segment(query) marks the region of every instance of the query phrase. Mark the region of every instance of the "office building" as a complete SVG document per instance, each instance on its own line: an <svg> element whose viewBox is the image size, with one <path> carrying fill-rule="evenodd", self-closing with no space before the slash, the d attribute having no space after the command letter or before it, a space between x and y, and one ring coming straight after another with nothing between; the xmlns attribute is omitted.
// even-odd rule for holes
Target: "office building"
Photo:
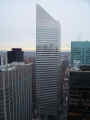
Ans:
<svg viewBox="0 0 90 120"><path fill-rule="evenodd" d="M85 64L90 65L90 42L88 41L72 41L71 46L71 58L72 66L75 66L78 65L76 66L80 65L84 65Z"/></svg>
<svg viewBox="0 0 90 120"><path fill-rule="evenodd" d="M68 120L89 120L90 116L90 65L88 70L87 66L85 67L86 66L82 67L81 68L79 71L73 70L72 69L70 73L69 88L69 98L68 113Z"/></svg>
<svg viewBox="0 0 90 120"><path fill-rule="evenodd" d="M0 56L0 66L1 64L1 54Z"/></svg>
<svg viewBox="0 0 90 120"><path fill-rule="evenodd" d="M70 63L71 55L70 57L71 53L69 52L61 52L60 55L61 64L66 61L68 62L69 65Z"/></svg>
<svg viewBox="0 0 90 120"><path fill-rule="evenodd" d="M33 112L34 112L36 105L36 78L35 65L35 61L33 61L32 68L32 100L33 108Z"/></svg>
<svg viewBox="0 0 90 120"><path fill-rule="evenodd" d="M12 50L7 52L8 63L17 62L24 62L24 53L21 48L12 48Z"/></svg>
<svg viewBox="0 0 90 120"><path fill-rule="evenodd" d="M37 103L39 110L38 109L40 116L44 117L45 116L49 118L50 117L52 117L53 120L55 115L56 117L57 111L57 80L58 82L57 75L57 68L60 62L59 62L60 60L59 55L60 55L59 51L60 45L60 27L59 22L55 20L39 5L37 5L36 12L36 79Z"/></svg>
<svg viewBox="0 0 90 120"><path fill-rule="evenodd" d="M7 65L7 52L3 51L1 51L0 54L0 65L2 66L3 65Z"/></svg>
<svg viewBox="0 0 90 120"><path fill-rule="evenodd" d="M14 65L16 64L10 64L12 65L4 66L2 67L2 71L0 71L0 120L31 120L32 118L32 64L24 65L23 63L22 65L20 64Z"/></svg>

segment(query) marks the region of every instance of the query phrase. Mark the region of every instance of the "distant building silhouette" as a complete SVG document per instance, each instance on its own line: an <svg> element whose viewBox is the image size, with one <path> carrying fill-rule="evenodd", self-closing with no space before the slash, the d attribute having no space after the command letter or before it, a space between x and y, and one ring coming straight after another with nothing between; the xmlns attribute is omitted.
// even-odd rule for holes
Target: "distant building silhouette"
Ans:
<svg viewBox="0 0 90 120"><path fill-rule="evenodd" d="M12 50L7 52L8 63L17 62L23 62L24 60L24 53L21 48L12 48Z"/></svg>
<svg viewBox="0 0 90 120"><path fill-rule="evenodd" d="M79 65L84 65L85 64L90 65L90 42L88 41L72 41L71 46L71 58L72 66L78 65L81 66Z"/></svg>
<svg viewBox="0 0 90 120"><path fill-rule="evenodd" d="M1 54L0 56L0 66L1 64Z"/></svg>
<svg viewBox="0 0 90 120"><path fill-rule="evenodd" d="M0 65L7 65L7 53L5 51L1 51L0 54Z"/></svg>
<svg viewBox="0 0 90 120"><path fill-rule="evenodd" d="M36 14L36 80L37 104L39 108L39 112L41 117L43 118L45 116L52 119L52 120L55 119L55 118L57 114L57 85L58 81L57 76L58 66L60 62L59 63L60 59L59 56L60 56L59 52L60 44L60 27L59 22L53 19L41 6L37 5Z"/></svg>
<svg viewBox="0 0 90 120"><path fill-rule="evenodd" d="M3 67L0 72L0 120L31 120L32 118L32 64L26 64L28 65L22 64L22 65L17 63L15 66L15 64L11 64L7 66L3 66Z"/></svg>

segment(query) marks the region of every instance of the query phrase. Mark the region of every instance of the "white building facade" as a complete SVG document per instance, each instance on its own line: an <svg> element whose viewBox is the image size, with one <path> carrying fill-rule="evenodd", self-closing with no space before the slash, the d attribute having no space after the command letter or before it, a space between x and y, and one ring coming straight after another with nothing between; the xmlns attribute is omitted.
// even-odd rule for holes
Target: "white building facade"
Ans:
<svg viewBox="0 0 90 120"><path fill-rule="evenodd" d="M57 85L58 81L57 74L57 68L60 60L59 56L60 48L60 27L59 22L53 19L41 6L37 5L36 12L36 83L37 99L37 103L39 106L39 111L42 116L44 114L48 116L51 115L56 115L57 111Z"/></svg>

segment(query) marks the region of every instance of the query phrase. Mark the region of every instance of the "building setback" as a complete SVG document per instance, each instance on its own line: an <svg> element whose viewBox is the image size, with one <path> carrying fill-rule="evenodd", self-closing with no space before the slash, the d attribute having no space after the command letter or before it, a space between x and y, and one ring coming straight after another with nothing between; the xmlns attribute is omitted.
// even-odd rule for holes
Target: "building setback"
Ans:
<svg viewBox="0 0 90 120"><path fill-rule="evenodd" d="M37 103L39 108L39 112L41 116L46 115L47 117L56 115L57 113L57 80L58 82L57 75L57 68L60 62L58 61L60 60L59 58L60 52L59 54L60 42L60 27L59 22L53 19L41 6L37 5L36 12L36 79Z"/></svg>
<svg viewBox="0 0 90 120"><path fill-rule="evenodd" d="M4 70L0 72L0 120L31 120L32 114L31 116L32 110L32 66L31 64L29 65L22 65L12 66L8 68L7 67L3 69Z"/></svg>
<svg viewBox="0 0 90 120"><path fill-rule="evenodd" d="M71 46L71 58L72 66L76 65L77 64L84 65L85 64L90 65L90 42L88 41L72 41Z"/></svg>
<svg viewBox="0 0 90 120"><path fill-rule="evenodd" d="M70 74L69 89L69 99L68 114L68 120L89 120L90 116L90 71L84 70L86 71L79 70L81 71L71 71Z"/></svg>

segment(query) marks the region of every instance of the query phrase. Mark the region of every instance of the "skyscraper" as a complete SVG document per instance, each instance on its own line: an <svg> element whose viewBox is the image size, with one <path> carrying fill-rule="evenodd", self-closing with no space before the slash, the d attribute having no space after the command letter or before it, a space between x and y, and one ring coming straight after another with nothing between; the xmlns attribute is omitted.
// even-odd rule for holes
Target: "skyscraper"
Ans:
<svg viewBox="0 0 90 120"><path fill-rule="evenodd" d="M84 67L83 66L80 70L76 71L78 70L74 70L70 71L70 75L69 86L69 98L68 113L68 120L89 120L90 116L90 66L86 66L86 68Z"/></svg>
<svg viewBox="0 0 90 120"><path fill-rule="evenodd" d="M4 67L3 65L3 69L0 72L0 120L31 120L32 118L32 64L28 64L26 65L12 65L6 66Z"/></svg>
<svg viewBox="0 0 90 120"><path fill-rule="evenodd" d="M60 27L59 22L55 20L39 5L37 5L36 8L36 79L37 97L37 103L39 108L39 112L42 117L45 116L49 117L54 116L52 117L56 116L57 112L57 80L58 82L57 75L57 69L59 62L59 57L60 39Z"/></svg>
<svg viewBox="0 0 90 120"><path fill-rule="evenodd" d="M7 52L8 62L8 63L17 62L24 62L24 53L21 48L12 48L12 50Z"/></svg>
<svg viewBox="0 0 90 120"><path fill-rule="evenodd" d="M90 42L88 41L72 41L71 46L71 58L72 66L75 66L76 64L80 65L84 65L85 64L90 65Z"/></svg>

